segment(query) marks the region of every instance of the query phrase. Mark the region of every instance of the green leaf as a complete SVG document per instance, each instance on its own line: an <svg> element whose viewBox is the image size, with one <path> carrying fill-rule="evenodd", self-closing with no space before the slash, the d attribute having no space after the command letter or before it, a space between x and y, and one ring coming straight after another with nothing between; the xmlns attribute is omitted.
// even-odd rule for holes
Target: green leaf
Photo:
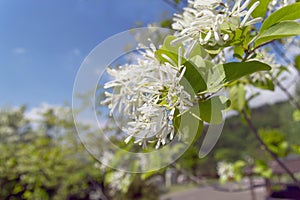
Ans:
<svg viewBox="0 0 300 200"><path fill-rule="evenodd" d="M287 141L286 140L285 135L278 130L277 129L273 129L267 130L261 129L260 128L259 133L263 140L271 151L280 157L285 157L288 153L288 148L289 146Z"/></svg>
<svg viewBox="0 0 300 200"><path fill-rule="evenodd" d="M282 21L270 27L260 34L260 36L256 39L255 44L256 47L262 44L273 40L291 36L295 36L300 34L300 23L293 21Z"/></svg>
<svg viewBox="0 0 300 200"><path fill-rule="evenodd" d="M300 110L295 110L293 113L293 119L295 122L299 122L300 120Z"/></svg>
<svg viewBox="0 0 300 200"><path fill-rule="evenodd" d="M217 55L222 50L222 46L217 45L213 46L207 45L205 47L205 51L209 54L213 55Z"/></svg>
<svg viewBox="0 0 300 200"><path fill-rule="evenodd" d="M234 47L234 55L233 56L241 60L243 59L244 51L243 47L238 45L237 45L235 46Z"/></svg>
<svg viewBox="0 0 300 200"><path fill-rule="evenodd" d="M295 58L295 66L297 70L300 70L300 55L297 55Z"/></svg>
<svg viewBox="0 0 300 200"><path fill-rule="evenodd" d="M246 165L246 162L242 160L240 160L236 161L233 165L234 175L234 179L239 182L243 177L243 169Z"/></svg>
<svg viewBox="0 0 300 200"><path fill-rule="evenodd" d="M271 67L268 65L264 63L257 61L251 61L247 62L237 62L227 63L223 65L225 76L225 78L224 83L228 83L232 81L236 80L242 77L253 73L259 71L271 70Z"/></svg>
<svg viewBox="0 0 300 200"><path fill-rule="evenodd" d="M264 21L260 30L260 33L262 33L267 29L275 24L276 24L282 21L291 20L295 20L300 18L300 11L299 13L300 7L300 3L294 3L296 4L291 4L280 9L268 16L268 18Z"/></svg>
<svg viewBox="0 0 300 200"><path fill-rule="evenodd" d="M187 138L186 141L188 141L192 140L192 144L197 141L201 134L203 129L203 121L200 120L199 115L199 107L197 106L193 106L192 108L185 112L179 114L179 111L175 111L174 117L173 119L173 123L175 130L180 133L182 137ZM189 137L193 135L196 135L192 139Z"/></svg>
<svg viewBox="0 0 300 200"><path fill-rule="evenodd" d="M177 37L172 35L170 35L165 38L162 46L161 49L163 49L167 51L174 52L172 53L178 54L179 52L179 48L181 48L182 52L182 56L184 53L184 45L181 43L179 43L175 45L171 45L171 42L176 39L177 39Z"/></svg>
<svg viewBox="0 0 300 200"><path fill-rule="evenodd" d="M172 53L174 52L163 49L159 49L157 50L156 50L155 54L156 60L157 58L159 62L164 63L168 63L172 65L177 64L178 60L178 54L176 53ZM169 59L165 58L168 57Z"/></svg>
<svg viewBox="0 0 300 200"><path fill-rule="evenodd" d="M300 146L298 145L292 145L292 149L295 153L300 155Z"/></svg>
<svg viewBox="0 0 300 200"><path fill-rule="evenodd" d="M204 80L206 81L207 86L207 90L202 91L202 93L211 92L213 92L212 93L217 91L225 85L230 83L231 82L239 79L243 77L244 76L249 75L255 72L259 71L270 70L271 68L270 66L264 63L258 61L240 62L234 62L216 65L211 64L209 61L202 61L201 63L201 60L197 62L199 66L202 63L202 65L206 67L205 68L201 67L200 73L203 73Z"/></svg>
<svg viewBox="0 0 300 200"><path fill-rule="evenodd" d="M259 17L265 17L268 6L268 5L271 0L252 0L248 7L249 9L255 2L259 1L260 3L255 10L251 13L252 17L256 18Z"/></svg>
<svg viewBox="0 0 300 200"><path fill-rule="evenodd" d="M202 46L198 43L196 43L193 48L191 52L189 54L189 58L191 58L191 59L196 56L200 56L200 57L204 58L208 56L208 54Z"/></svg>
<svg viewBox="0 0 300 200"><path fill-rule="evenodd" d="M178 49L181 49L181 53L183 56L184 52L184 48L183 44L180 43L175 45L171 45L171 42L177 37L170 35L164 39L164 41L162 47L155 52L155 56L158 61L162 63L169 63L172 65L177 65L178 63L178 54L180 50ZM181 62L185 62L186 61L183 57ZM170 58L170 60L166 58L166 57Z"/></svg>
<svg viewBox="0 0 300 200"><path fill-rule="evenodd" d="M256 164L253 169L254 173L256 173L264 177L265 178L270 178L272 175L272 169L268 166L266 162L262 160L257 160L255 164Z"/></svg>
<svg viewBox="0 0 300 200"><path fill-rule="evenodd" d="M207 87L206 83L199 69L199 67L188 61L182 64L186 67L186 72L185 70L184 76L192 88L193 88L194 92L195 93L202 92L200 91L204 91L208 88ZM185 85L182 80L182 85Z"/></svg>
<svg viewBox="0 0 300 200"><path fill-rule="evenodd" d="M173 21L170 19L166 19L168 20L165 20L161 22L160 23L161 27L166 28L171 28L172 26Z"/></svg>
<svg viewBox="0 0 300 200"><path fill-rule="evenodd" d="M223 119L222 110L226 109L227 105L226 106L227 101L223 102L221 98L218 96L214 97L213 97L210 99L199 103L200 114L200 118L204 121L213 124L219 124L221 123Z"/></svg>
<svg viewBox="0 0 300 200"><path fill-rule="evenodd" d="M244 109L246 101L246 96L245 98L246 92L243 84L236 84L231 87L229 91L229 95L231 102L231 109L239 111L242 111Z"/></svg>

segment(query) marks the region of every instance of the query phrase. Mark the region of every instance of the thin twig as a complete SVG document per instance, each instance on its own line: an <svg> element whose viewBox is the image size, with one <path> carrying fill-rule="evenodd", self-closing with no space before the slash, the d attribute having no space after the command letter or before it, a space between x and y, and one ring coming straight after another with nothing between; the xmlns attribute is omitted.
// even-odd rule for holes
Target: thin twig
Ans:
<svg viewBox="0 0 300 200"><path fill-rule="evenodd" d="M279 159L277 155L270 150L267 145L260 136L257 129L256 128L249 117L248 116L247 114L243 109L242 113L247 123L249 128L250 128L252 132L255 136L256 138L259 142L264 148L273 158L286 172L297 186L300 188L300 184L294 175L286 165Z"/></svg>
<svg viewBox="0 0 300 200"><path fill-rule="evenodd" d="M275 78L273 79L275 83L287 96L289 100L296 108L300 110L300 105L295 97L289 92L287 88L282 85L280 81L279 81ZM289 59L286 55L275 42L272 42L271 44L273 48L280 57L281 55L281 57L287 65L293 65L293 61Z"/></svg>
<svg viewBox="0 0 300 200"><path fill-rule="evenodd" d="M271 44L273 48L280 57L281 55L281 57L284 61L285 62L287 63L285 64L292 65L293 63L293 61L292 61L287 57L285 53L281 51L280 47L278 46L276 42L272 42Z"/></svg>

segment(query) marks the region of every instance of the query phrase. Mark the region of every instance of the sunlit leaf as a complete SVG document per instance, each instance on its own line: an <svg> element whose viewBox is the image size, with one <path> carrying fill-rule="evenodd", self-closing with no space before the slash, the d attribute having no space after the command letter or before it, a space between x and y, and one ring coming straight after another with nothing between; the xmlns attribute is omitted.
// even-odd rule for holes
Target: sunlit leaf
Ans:
<svg viewBox="0 0 300 200"><path fill-rule="evenodd" d="M300 23L293 21L282 21L270 27L260 34L260 36L256 39L255 44L256 47L262 44L276 39L280 39L286 37L299 35L300 33Z"/></svg>
<svg viewBox="0 0 300 200"><path fill-rule="evenodd" d="M260 33L262 33L267 29L275 24L276 24L282 21L291 20L295 20L300 18L300 11L299 13L300 7L300 3L294 3L296 4L291 4L280 9L276 11L267 17L268 18L264 21L260 30Z"/></svg>

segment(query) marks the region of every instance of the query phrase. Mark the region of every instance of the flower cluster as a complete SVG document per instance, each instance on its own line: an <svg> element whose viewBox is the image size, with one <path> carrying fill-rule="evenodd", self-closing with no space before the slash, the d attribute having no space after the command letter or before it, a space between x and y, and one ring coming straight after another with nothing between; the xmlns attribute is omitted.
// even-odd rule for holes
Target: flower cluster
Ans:
<svg viewBox="0 0 300 200"><path fill-rule="evenodd" d="M109 106L111 116L116 111L121 112L130 120L124 129L128 136L125 140L126 144L133 138L135 138L135 142L145 147L147 143L152 138L156 139L157 143L156 147L159 148L160 144L165 144L168 138L172 141L175 129L172 122L176 108L181 112L186 110L193 105L191 95L185 91L183 86L180 83L186 68L181 63L179 54L179 62L170 64L169 62L162 64L157 61L154 56L155 48L153 44L151 48L142 53L142 58L137 60L137 64L128 64L116 69L107 69L109 75L115 79L106 83L104 89L113 89L112 93L105 91L106 99L101 103Z"/></svg>
<svg viewBox="0 0 300 200"><path fill-rule="evenodd" d="M272 79L278 75L276 74L280 74L280 66L281 66L275 58L275 54L271 53L273 52L268 51L265 49L260 49L256 50L257 57L252 60L257 60L267 64L273 68L269 71L264 71L256 72L250 75L249 77L252 82L260 82L266 85L267 85L268 80L274 80Z"/></svg>
<svg viewBox="0 0 300 200"><path fill-rule="evenodd" d="M234 167L232 163L230 163L222 161L223 162L219 162L217 166L217 172L220 178L221 183L222 182L225 182L234 178L235 174L234 173Z"/></svg>
<svg viewBox="0 0 300 200"><path fill-rule="evenodd" d="M237 29L242 27L247 26L260 22L262 18L251 19L250 15L259 4L259 1L255 2L248 10L246 10L252 0L241 1L243 0L237 0L232 6L222 2L222 0L189 0L189 7L184 8L184 12L181 14L175 14L174 21L172 25L173 29L178 31L178 39L173 42L188 42L193 41L191 46L197 42L198 42L202 45L206 44L212 46L218 44L222 45L230 38L229 34L233 31Z"/></svg>

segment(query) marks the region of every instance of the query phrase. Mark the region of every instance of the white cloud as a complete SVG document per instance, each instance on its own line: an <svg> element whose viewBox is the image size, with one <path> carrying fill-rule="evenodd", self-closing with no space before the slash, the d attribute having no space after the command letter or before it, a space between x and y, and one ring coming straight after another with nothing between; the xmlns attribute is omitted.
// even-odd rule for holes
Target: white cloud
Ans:
<svg viewBox="0 0 300 200"><path fill-rule="evenodd" d="M17 55L22 55L26 53L28 51L23 47L17 47L13 49L12 52Z"/></svg>

